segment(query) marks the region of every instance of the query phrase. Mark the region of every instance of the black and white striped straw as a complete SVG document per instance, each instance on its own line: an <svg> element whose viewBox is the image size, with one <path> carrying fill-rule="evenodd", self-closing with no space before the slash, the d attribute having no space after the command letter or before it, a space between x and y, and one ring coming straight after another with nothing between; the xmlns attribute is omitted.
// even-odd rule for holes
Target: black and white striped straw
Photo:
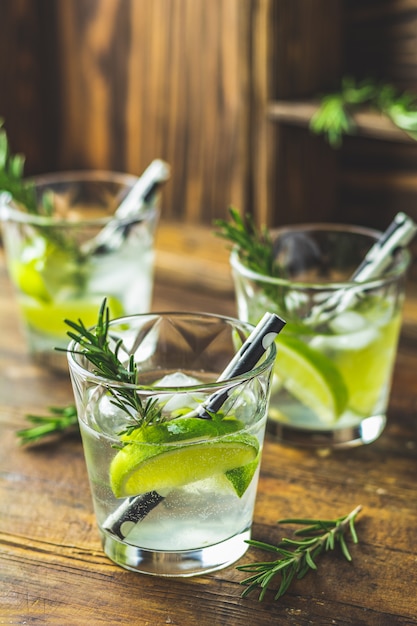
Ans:
<svg viewBox="0 0 417 626"><path fill-rule="evenodd" d="M138 179L124 199L117 208L112 218L100 231L94 238L82 244L81 249L84 254L104 254L115 250L119 248L125 238L130 226L134 223L140 222L143 218L141 214L145 205L152 197L161 186L165 182L169 179L170 173L170 168L168 164L160 159L154 159Z"/></svg>
<svg viewBox="0 0 417 626"><path fill-rule="evenodd" d="M285 325L285 321L277 315L267 312L217 379L218 382L230 379L251 371L256 366L260 359ZM118 509L109 516L103 524L103 528L123 540L137 523L143 520L150 511L154 508L165 498L161 495L154 491L127 499ZM232 383L227 390L213 394L195 411L191 412L189 416L193 415L205 419L211 419L210 413L214 413L218 411L234 387Z"/></svg>
<svg viewBox="0 0 417 626"><path fill-rule="evenodd" d="M400 211L395 217L391 224L370 249L361 263L349 279L353 282L361 283L367 280L380 277L393 261L398 251L406 247L417 233L417 224L408 216ZM319 323L326 322L338 313L348 308L357 297L356 292L350 289L336 291L329 299L313 308L307 319L311 322Z"/></svg>

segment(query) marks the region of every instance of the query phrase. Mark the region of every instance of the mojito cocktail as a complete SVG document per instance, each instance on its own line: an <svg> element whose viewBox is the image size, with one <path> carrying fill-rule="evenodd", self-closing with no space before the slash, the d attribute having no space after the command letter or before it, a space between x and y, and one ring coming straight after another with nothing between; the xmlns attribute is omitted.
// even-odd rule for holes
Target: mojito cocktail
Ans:
<svg viewBox="0 0 417 626"><path fill-rule="evenodd" d="M153 282L154 236L158 215L156 198L143 207L137 219L125 223L119 230L115 246L95 245L96 239L109 223L115 211L138 179L134 176L107 172L73 172L38 177L32 181L40 208L36 215L17 205L6 193L1 198L1 214L8 270L17 295L23 326L32 355L43 362L66 368L65 358L54 350L56 346L65 347L68 342L65 318L76 319L80 317L88 324L93 325L103 298L107 297L112 317L148 311L150 307Z"/></svg>
<svg viewBox="0 0 417 626"><path fill-rule="evenodd" d="M95 375L85 357L69 352L69 363L96 516L105 553L114 561L127 569L161 576L189 576L219 569L237 560L246 550L251 528L268 405L271 373L275 354L274 342L269 347L263 360L250 372L241 376L216 382L220 374L249 334L252 327L236 320L200 314L170 314L139 315L111 322L109 334L113 347L120 341L119 358L127 364L134 358L136 371L135 384L125 385ZM203 411L209 399L222 397L222 405L215 411Z"/></svg>
<svg viewBox="0 0 417 626"><path fill-rule="evenodd" d="M282 272L282 278L264 276L253 271L242 263L236 250L230 255L240 319L256 323L265 310L274 311L286 319L287 325L277 339L277 356L270 406L270 429L282 440L291 443L322 446L347 446L374 441L381 434L386 422L386 414L401 322L406 270L410 259L406 250L400 251L382 277L358 283L348 280L381 234L372 230L335 225L287 227L273 233L274 252Z"/></svg>

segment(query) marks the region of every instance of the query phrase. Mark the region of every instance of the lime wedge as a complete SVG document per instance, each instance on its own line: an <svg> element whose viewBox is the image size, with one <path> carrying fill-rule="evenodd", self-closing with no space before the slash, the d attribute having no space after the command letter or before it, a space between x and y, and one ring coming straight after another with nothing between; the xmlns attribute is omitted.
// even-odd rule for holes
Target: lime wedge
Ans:
<svg viewBox="0 0 417 626"><path fill-rule="evenodd" d="M381 327L375 326L375 340L363 346L358 346L355 350L355 345L352 339L352 349L345 348L337 354L337 364L343 376L349 391L349 407L355 412L361 415L368 416L373 415L380 399L386 393L395 359L397 342L401 323L401 319L399 315L386 325Z"/></svg>
<svg viewBox="0 0 417 626"><path fill-rule="evenodd" d="M165 423L136 430L131 435L123 437L125 445L115 456L110 467L110 484L115 497L128 497L152 491L156 491L163 494L172 489L241 467L255 460L258 454L259 446L257 438L242 431L234 432L243 425L237 420L204 420L197 418L180 418Z"/></svg>
<svg viewBox="0 0 417 626"><path fill-rule="evenodd" d="M232 486L237 495L241 498L249 486L252 480L258 466L260 458L260 453L254 460L240 467L229 470L225 472L225 476Z"/></svg>
<svg viewBox="0 0 417 626"><path fill-rule="evenodd" d="M10 269L11 277L18 289L25 294L42 301L50 301L50 295L45 284L41 271L39 269L39 263L35 258L26 263L15 261L10 264Z"/></svg>
<svg viewBox="0 0 417 626"><path fill-rule="evenodd" d="M334 423L346 408L348 400L348 391L342 375L330 359L297 338L281 334L277 339L277 358L275 368L275 372L289 393L300 402L316 413L320 420L325 424L329 425Z"/></svg>
<svg viewBox="0 0 417 626"><path fill-rule="evenodd" d="M81 318L87 327L92 326L97 322L97 315L103 299L103 296L94 296L90 298L77 298L53 302L43 302L27 298L21 300L21 307L23 315L27 323L33 328L40 332L58 337L65 337L68 330L68 326L64 323L64 319L76 319ZM124 314L123 306L115 297L108 297L107 301L110 311L110 318L118 317Z"/></svg>

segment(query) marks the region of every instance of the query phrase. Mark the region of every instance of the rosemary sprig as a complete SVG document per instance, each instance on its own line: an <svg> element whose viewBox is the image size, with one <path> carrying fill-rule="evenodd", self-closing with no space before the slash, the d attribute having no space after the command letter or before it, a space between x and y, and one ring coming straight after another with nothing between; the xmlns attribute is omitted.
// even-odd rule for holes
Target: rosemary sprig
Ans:
<svg viewBox="0 0 417 626"><path fill-rule="evenodd" d="M310 120L310 130L317 134L323 134L330 145L334 148L339 148L342 144L343 134L354 134L357 129L352 114L362 105L367 105L385 115L398 127L414 139L417 139L417 96L407 91L401 92L392 85L378 82L370 78L357 82L351 77L347 76L342 79L340 91L324 95L321 99L319 108Z"/></svg>
<svg viewBox="0 0 417 626"><path fill-rule="evenodd" d="M11 154L7 134L3 127L3 121L0 117L0 191L9 194L15 203L26 210L29 214L47 217L52 216L54 209L53 195L46 190L42 197L38 202L34 184L30 181L24 179L24 173L25 157L20 154ZM77 264L81 264L87 260L85 255L81 253L78 245L60 229L49 226L42 226L37 231L46 238L60 250L64 250L73 257ZM75 273L78 282L82 283L84 279L79 267Z"/></svg>
<svg viewBox="0 0 417 626"><path fill-rule="evenodd" d="M279 554L279 559L268 562L260 562L238 566L237 570L254 573L240 583L248 587L242 594L243 598L256 589L260 588L259 601L263 600L266 592L275 576L281 575L281 582L273 599L278 599L286 593L294 579L301 579L311 570L317 570L315 559L323 552L334 550L335 546L339 545L344 556L348 561L352 560L344 535L349 531L354 544L358 542L355 526L356 517L363 507L358 506L347 515L331 520L301 519L285 519L277 522L281 524L296 524L304 527L294 532L295 539L284 538L277 546L254 540L248 540L249 545L271 552Z"/></svg>
<svg viewBox="0 0 417 626"><path fill-rule="evenodd" d="M77 413L75 405L70 405L63 407L49 407L50 415L44 416L34 415L30 414L26 416L26 419L35 426L30 427L17 431L17 436L19 437L22 444L32 444L44 439L48 436L72 430L78 426Z"/></svg>
<svg viewBox="0 0 417 626"><path fill-rule="evenodd" d="M17 203L23 205L29 213L38 213L38 208L34 186L24 181L23 176L25 159L23 155L17 154L12 156L10 153L7 135L3 127L4 122L0 117L0 191L8 192Z"/></svg>
<svg viewBox="0 0 417 626"><path fill-rule="evenodd" d="M231 247L237 251L239 259L243 265L260 275L272 278L286 278L287 274L285 269L276 259L276 253L271 233L267 227L256 228L252 216L248 214L244 219L235 208L229 207L230 220L217 220L213 223L220 229L215 234L228 240L232 245ZM260 281L260 287L262 292L263 308L274 310L288 319L288 314L283 285Z"/></svg>
<svg viewBox="0 0 417 626"><path fill-rule="evenodd" d="M131 384L137 384L137 366L131 354L126 364L119 359L119 354L123 339L117 339L112 347L109 337L109 330L110 312L105 298L99 310L97 325L90 331L80 319L76 322L69 320L64 321L72 330L67 332L68 336L77 342L79 349L71 352L84 356L93 366L93 373L116 382ZM108 391L112 396L112 403L128 415L129 421L119 435L125 434L129 435L135 430L152 423L163 421L162 413L156 399L150 398L144 404L133 387L121 386L116 391L107 386ZM19 430L17 434L23 444L37 443L46 436L64 432L77 424L77 413L75 405L69 405L65 407L54 407L50 409L51 416L26 415L26 419L37 426ZM67 352L68 349L56 348L57 351Z"/></svg>
<svg viewBox="0 0 417 626"><path fill-rule="evenodd" d="M222 220L215 220L214 225L219 228L217 235L230 241L238 250L240 259L242 263L257 273L268 276L280 276L282 272L282 268L276 262L274 258L273 242L269 230L265 227L258 229L255 225L251 215L247 215L244 219L235 208L229 206L230 221Z"/></svg>
<svg viewBox="0 0 417 626"><path fill-rule="evenodd" d="M77 322L65 319L65 323L74 330L67 331L68 336L79 344L79 350L72 350L72 354L82 354L93 366L93 373L113 381L133 385L137 384L137 366L134 360L134 355L130 355L126 364L119 359L119 352L124 340L118 338L112 347L109 340L109 328L110 312L105 299L100 308L97 323L93 329L89 330L81 320ZM162 415L155 399L150 399L144 404L134 388L121 386L117 392L108 386L108 391L113 397L112 403L126 413L132 420L120 434L130 434L136 429L148 424L162 421Z"/></svg>

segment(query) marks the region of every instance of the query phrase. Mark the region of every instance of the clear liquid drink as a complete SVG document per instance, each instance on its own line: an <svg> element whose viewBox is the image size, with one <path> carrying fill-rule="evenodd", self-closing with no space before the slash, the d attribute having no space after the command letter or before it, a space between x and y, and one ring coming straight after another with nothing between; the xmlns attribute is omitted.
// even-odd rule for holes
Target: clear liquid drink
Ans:
<svg viewBox="0 0 417 626"><path fill-rule="evenodd" d="M84 358L70 353L69 363L96 517L105 553L114 561L127 569L161 576L188 576L216 570L236 561L246 551L250 537L269 398L271 373L276 349L272 342L260 364L247 374L218 382L219 375L249 334L251 327L236 320L201 314L157 314L130 317L111 323L111 337L122 338L126 358L133 353L139 372L137 384L129 388L148 410L148 417L138 425L137 414L133 408L127 413L119 404L126 399L124 386L93 376ZM202 409L216 394L224 396L221 406L214 412L202 413Z"/></svg>
<svg viewBox="0 0 417 626"><path fill-rule="evenodd" d="M283 229L275 233L275 244L283 270L283 278L273 278L257 274L242 264L236 251L232 253L231 260L240 319L256 323L265 310L274 311L286 319L287 325L277 339L277 354L269 417L269 429L287 443L318 446L348 446L373 442L385 428L388 402L400 328L405 286L405 273L409 263L407 250L399 253L386 273L381 277L358 283L348 279L381 233L364 229L332 225L313 225Z"/></svg>
<svg viewBox="0 0 417 626"><path fill-rule="evenodd" d="M67 329L63 319L83 319L87 325L94 325L102 300L106 297L113 317L150 310L153 283L154 237L158 216L157 197L141 208L139 218L125 223L115 248L95 247L91 244L110 221L115 211L138 179L133 176L108 172L74 172L43 176L33 180L38 201L46 206L37 215L29 213L14 203L13 199L3 194L0 204L8 271L17 296L23 327L31 354L40 362L66 368L66 360L54 348L68 345Z"/></svg>

